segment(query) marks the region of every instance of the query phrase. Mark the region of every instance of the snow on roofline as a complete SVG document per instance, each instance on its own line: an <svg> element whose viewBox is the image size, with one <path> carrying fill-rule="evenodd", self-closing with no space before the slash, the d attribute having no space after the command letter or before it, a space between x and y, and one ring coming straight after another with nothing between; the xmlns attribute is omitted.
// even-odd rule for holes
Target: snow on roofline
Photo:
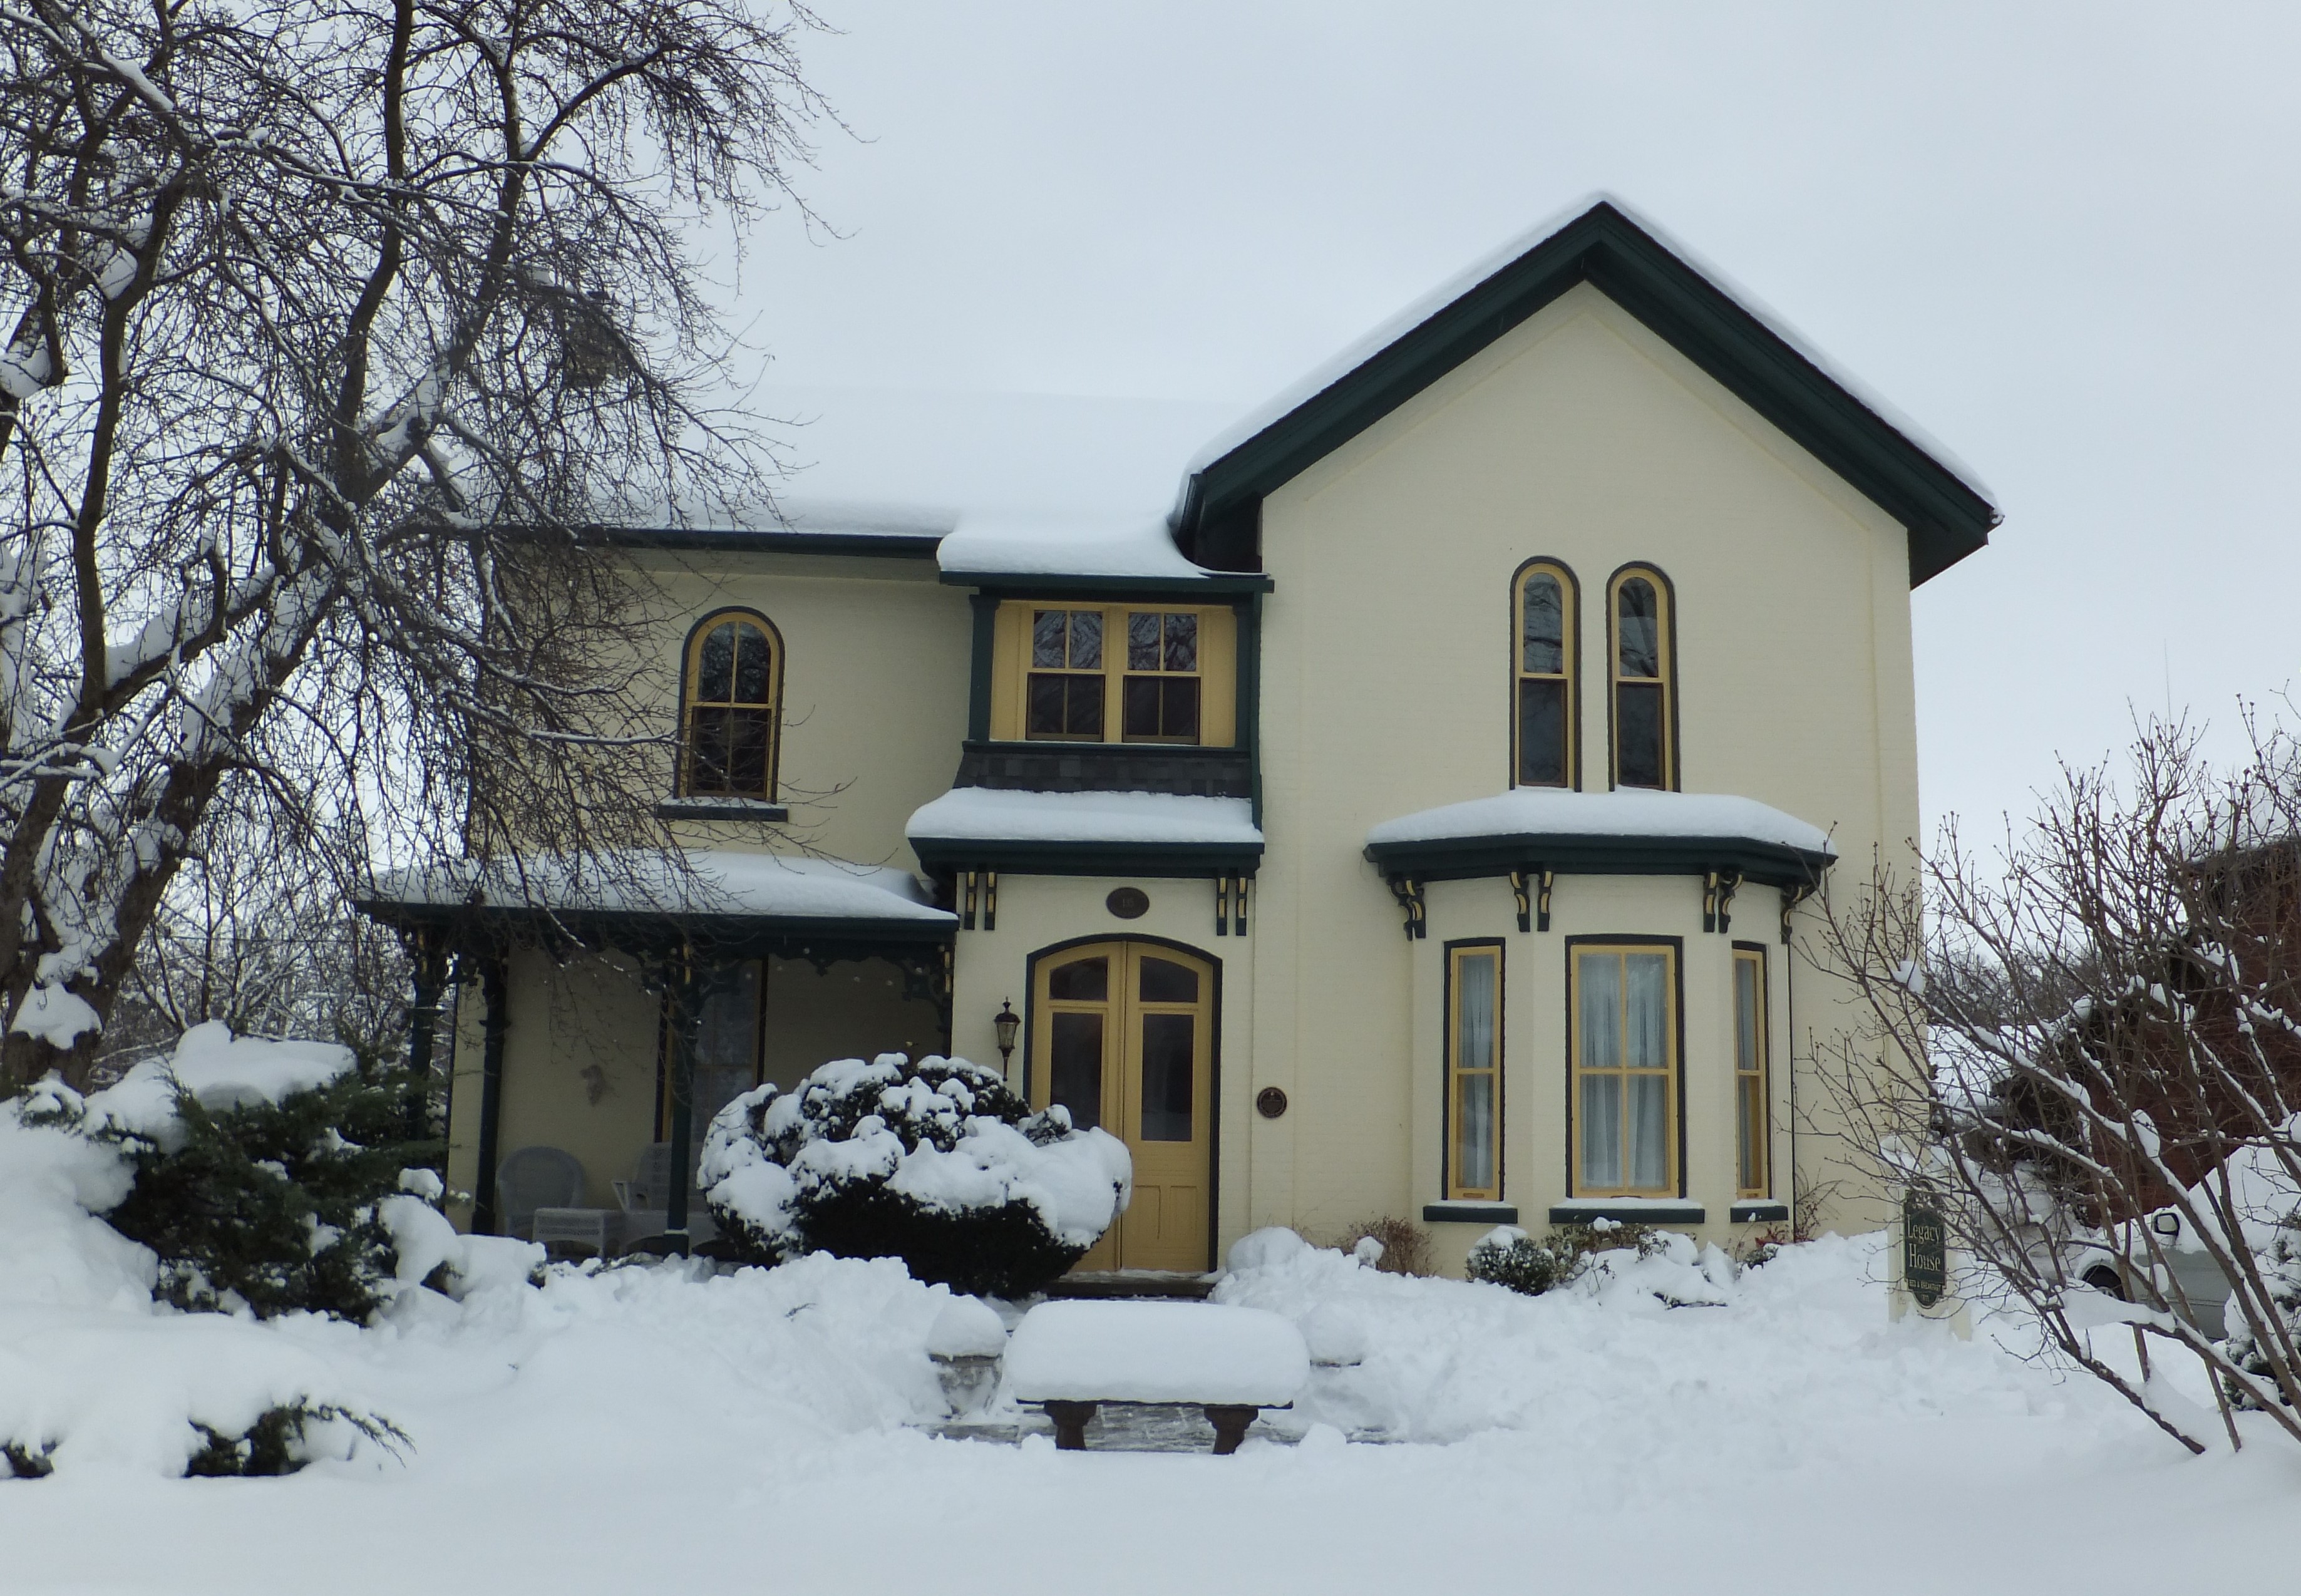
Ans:
<svg viewBox="0 0 2301 1596"><path fill-rule="evenodd" d="M1827 832L1756 800L1738 796L1628 790L1595 793L1543 788L1519 788L1496 796L1443 806L1380 823L1367 834L1369 847L1419 842L1526 836L1607 838L1661 838L1757 843L1833 858L1836 853Z"/></svg>
<svg viewBox="0 0 2301 1596"><path fill-rule="evenodd" d="M916 810L907 826L907 836L915 840L1227 844L1260 845L1264 840L1246 799L1143 792L1040 792L966 787L955 789Z"/></svg>
<svg viewBox="0 0 2301 1596"><path fill-rule="evenodd" d="M1176 547L1167 522L1162 514L1150 512L1132 516L984 514L966 515L937 548L940 569L953 575L1119 577L1192 581L1223 575L1191 563Z"/></svg>
<svg viewBox="0 0 2301 1596"><path fill-rule="evenodd" d="M908 871L830 859L733 850L686 849L682 872L667 853L636 851L605 855L571 866L564 858L529 859L481 868L475 862L462 861L396 873L379 884L379 901L413 907L449 907L470 904L582 913L949 922L956 916L931 905L919 881Z"/></svg>
<svg viewBox="0 0 2301 1596"><path fill-rule="evenodd" d="M1784 317L1700 253L1619 197L1601 189L1586 194L1454 274L1201 446L1184 470L1182 495L1187 495L1191 479L1343 380L1407 334L1602 204L1611 205L1759 322L1884 422L1992 506L1998 502L1979 474L1930 433L1830 357Z"/></svg>

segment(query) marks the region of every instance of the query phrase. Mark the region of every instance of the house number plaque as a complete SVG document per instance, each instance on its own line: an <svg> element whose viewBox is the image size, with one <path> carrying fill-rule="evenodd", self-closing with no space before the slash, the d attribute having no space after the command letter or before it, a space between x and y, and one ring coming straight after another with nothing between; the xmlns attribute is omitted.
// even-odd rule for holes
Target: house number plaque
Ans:
<svg viewBox="0 0 2301 1596"><path fill-rule="evenodd" d="M1931 1308L1941 1299L1947 1288L1945 1224L1941 1215L1912 1196L1905 1198L1903 1216L1903 1263L1904 1287L1921 1308Z"/></svg>

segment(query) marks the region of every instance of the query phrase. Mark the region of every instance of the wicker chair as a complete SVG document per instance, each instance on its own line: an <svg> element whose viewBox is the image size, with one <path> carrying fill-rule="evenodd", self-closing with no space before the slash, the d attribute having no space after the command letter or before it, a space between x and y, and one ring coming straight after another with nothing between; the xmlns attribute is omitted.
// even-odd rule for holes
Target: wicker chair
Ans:
<svg viewBox="0 0 2301 1596"><path fill-rule="evenodd" d="M581 1163L564 1149L538 1145L518 1149L504 1158L498 1174L498 1202L504 1219L504 1234L524 1240L531 1240L537 1209L574 1207L582 1204L585 1175Z"/></svg>

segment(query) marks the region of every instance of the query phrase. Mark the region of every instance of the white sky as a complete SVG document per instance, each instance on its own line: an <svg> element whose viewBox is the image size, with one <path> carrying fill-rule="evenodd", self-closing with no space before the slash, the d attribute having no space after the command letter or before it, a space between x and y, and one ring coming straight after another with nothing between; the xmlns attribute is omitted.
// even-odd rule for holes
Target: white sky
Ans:
<svg viewBox="0 0 2301 1596"><path fill-rule="evenodd" d="M2239 696L2274 700L2294 677L2301 551L2291 533L2301 345L2295 255L2301 242L2301 8L2271 5L1703 4L1360 3L1350 0L821 0L839 35L811 43L812 74L858 136L829 132L803 191L841 238L808 238L791 214L769 219L754 237L736 318L781 383L1257 402L1477 256L1588 189L1615 190L1730 273L1974 465L2008 514L1992 546L1916 594L1919 707L1927 815L2023 811L2062 756L2089 763L2121 744L2132 714L2182 706L2231 732Z"/></svg>

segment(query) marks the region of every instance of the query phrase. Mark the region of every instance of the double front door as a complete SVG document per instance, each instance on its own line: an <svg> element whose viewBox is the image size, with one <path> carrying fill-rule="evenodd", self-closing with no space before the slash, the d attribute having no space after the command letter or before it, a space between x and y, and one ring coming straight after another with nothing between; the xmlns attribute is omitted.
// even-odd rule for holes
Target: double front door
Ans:
<svg viewBox="0 0 2301 1596"><path fill-rule="evenodd" d="M1031 1093L1033 1107L1062 1104L1078 1128L1099 1127L1125 1141L1134 1162L1133 1199L1126 1212L1077 1267L1201 1271L1209 1266L1214 971L1211 963L1160 944L1114 940L1066 950L1042 960L1036 970Z"/></svg>

